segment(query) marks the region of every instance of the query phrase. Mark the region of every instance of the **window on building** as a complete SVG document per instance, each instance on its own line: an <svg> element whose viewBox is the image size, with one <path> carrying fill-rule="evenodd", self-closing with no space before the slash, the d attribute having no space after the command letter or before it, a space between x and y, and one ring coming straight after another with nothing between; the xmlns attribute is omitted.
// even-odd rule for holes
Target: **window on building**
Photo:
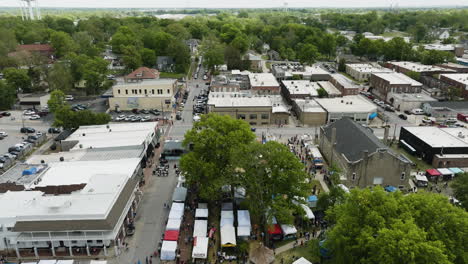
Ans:
<svg viewBox="0 0 468 264"><path fill-rule="evenodd" d="M249 117L251 119L257 119L257 114L250 114Z"/></svg>
<svg viewBox="0 0 468 264"><path fill-rule="evenodd" d="M76 244L78 242L76 240L72 240L71 242L72 244Z"/></svg>
<svg viewBox="0 0 468 264"><path fill-rule="evenodd" d="M87 243L93 243L93 240L87 240Z"/></svg>
<svg viewBox="0 0 468 264"><path fill-rule="evenodd" d="M144 89L144 93L147 94L147 89Z"/></svg>
<svg viewBox="0 0 468 264"><path fill-rule="evenodd" d="M167 89L167 93L170 94L170 89Z"/></svg>
<svg viewBox="0 0 468 264"><path fill-rule="evenodd" d="M356 177L356 173L352 173L352 181L355 181Z"/></svg>
<svg viewBox="0 0 468 264"><path fill-rule="evenodd" d="M155 93L153 88L152 90L152 94L154 94Z"/></svg>
<svg viewBox="0 0 468 264"><path fill-rule="evenodd" d="M118 94L122 93L121 92L119 88L118 90Z"/></svg>
<svg viewBox="0 0 468 264"><path fill-rule="evenodd" d="M139 94L142 94L142 90L140 88L139 90Z"/></svg>
<svg viewBox="0 0 468 264"><path fill-rule="evenodd" d="M162 89L158 89L157 92L158 94L162 94L162 92L163 94Z"/></svg>
<svg viewBox="0 0 468 264"><path fill-rule="evenodd" d="M269 115L267 114L262 114L261 117L261 119L269 119Z"/></svg>
<svg viewBox="0 0 468 264"><path fill-rule="evenodd" d="M128 96L128 90L126 88L125 92Z"/></svg>
<svg viewBox="0 0 468 264"><path fill-rule="evenodd" d="M250 122L249 124L253 126L256 126L258 124L255 122Z"/></svg>
<svg viewBox="0 0 468 264"><path fill-rule="evenodd" d="M245 114L238 114L237 118L240 119L245 120L246 118Z"/></svg>
<svg viewBox="0 0 468 264"><path fill-rule="evenodd" d="M7 231L12 231L13 228L11 227L7 227Z"/></svg>
<svg viewBox="0 0 468 264"><path fill-rule="evenodd" d="M96 240L97 243L103 243L103 240Z"/></svg>
<svg viewBox="0 0 468 264"><path fill-rule="evenodd" d="M400 180L405 180L405 172L402 172L400 178Z"/></svg>

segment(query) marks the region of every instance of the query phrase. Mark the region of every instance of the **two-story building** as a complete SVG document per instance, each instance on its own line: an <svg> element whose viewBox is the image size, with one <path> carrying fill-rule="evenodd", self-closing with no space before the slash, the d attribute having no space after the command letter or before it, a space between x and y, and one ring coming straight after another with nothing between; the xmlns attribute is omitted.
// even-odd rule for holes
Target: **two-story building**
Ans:
<svg viewBox="0 0 468 264"><path fill-rule="evenodd" d="M422 90L422 84L409 77L404 74L395 72L390 73L372 73L370 80L370 86L372 89L372 93L373 93L384 100L388 100L388 93L420 93Z"/></svg>
<svg viewBox="0 0 468 264"><path fill-rule="evenodd" d="M353 81L341 74L337 73L333 74L331 74L331 79L328 81L330 82L340 91L343 96L352 95L357 95L359 92L360 87L353 82Z"/></svg>
<svg viewBox="0 0 468 264"><path fill-rule="evenodd" d="M252 73L248 75L250 84L250 88L252 92L253 93L257 94L272 95L276 95L280 94L280 86L273 74L269 73Z"/></svg>

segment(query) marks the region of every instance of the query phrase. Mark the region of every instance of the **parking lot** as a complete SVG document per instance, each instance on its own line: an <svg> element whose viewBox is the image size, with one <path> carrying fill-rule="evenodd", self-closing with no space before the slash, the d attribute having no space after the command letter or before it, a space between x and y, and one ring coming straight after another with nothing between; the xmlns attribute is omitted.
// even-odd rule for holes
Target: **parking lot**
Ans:
<svg viewBox="0 0 468 264"><path fill-rule="evenodd" d="M1 140L0 141L0 154L2 155L8 152L8 148L22 142L27 138L27 134L20 133L20 129L24 126L33 128L37 131L44 133L46 133L51 124L50 118L42 118L38 120L33 120L23 119L22 111L10 111L11 116L7 116L0 118L0 132L5 132L9 135Z"/></svg>

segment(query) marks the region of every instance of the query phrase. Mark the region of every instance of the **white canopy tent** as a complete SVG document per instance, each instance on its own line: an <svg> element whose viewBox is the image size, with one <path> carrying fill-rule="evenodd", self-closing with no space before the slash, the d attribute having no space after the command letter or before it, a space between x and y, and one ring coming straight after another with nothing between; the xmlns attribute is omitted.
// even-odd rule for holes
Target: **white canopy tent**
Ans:
<svg viewBox="0 0 468 264"><path fill-rule="evenodd" d="M206 237L195 237L194 240L194 244L192 252L192 258L206 259L207 257L208 249L208 245L209 239Z"/></svg>
<svg viewBox="0 0 468 264"><path fill-rule="evenodd" d="M171 260L175 260L176 256L177 245L177 241L163 241L161 249L161 255L160 253L161 260L165 260L169 261Z"/></svg>
<svg viewBox="0 0 468 264"><path fill-rule="evenodd" d="M221 211L221 219L225 218L229 218L234 219L234 215L233 211Z"/></svg>
<svg viewBox="0 0 468 264"><path fill-rule="evenodd" d="M296 234L297 232L297 230L294 225L280 225L284 235L286 236L289 235Z"/></svg>
<svg viewBox="0 0 468 264"><path fill-rule="evenodd" d="M41 260L37 263L40 264L56 264L57 260Z"/></svg>
<svg viewBox="0 0 468 264"><path fill-rule="evenodd" d="M178 202L173 202L171 208L171 210L175 210L184 211L184 205L185 207L184 203Z"/></svg>
<svg viewBox="0 0 468 264"><path fill-rule="evenodd" d="M107 264L107 260L92 260L91 259L90 264Z"/></svg>
<svg viewBox="0 0 468 264"><path fill-rule="evenodd" d="M198 208L197 210L196 208L195 217L196 219L201 218L208 218L208 209L204 209Z"/></svg>
<svg viewBox="0 0 468 264"><path fill-rule="evenodd" d="M453 177L454 176L454 172L447 168L437 168L437 172L438 170L440 174L441 173L444 176L449 176Z"/></svg>
<svg viewBox="0 0 468 264"><path fill-rule="evenodd" d="M425 182L428 182L428 180L426 176L425 175L417 174L416 173L415 178L417 181Z"/></svg>
<svg viewBox="0 0 468 264"><path fill-rule="evenodd" d="M206 203L198 203L198 207L196 208L203 209L208 209L208 204Z"/></svg>
<svg viewBox="0 0 468 264"><path fill-rule="evenodd" d="M251 233L251 227L249 226L238 226L237 229L237 236L240 237L249 237Z"/></svg>
<svg viewBox="0 0 468 264"><path fill-rule="evenodd" d="M226 226L233 226L234 222L234 215L233 211L221 211L221 220L220 225L221 227Z"/></svg>
<svg viewBox="0 0 468 264"><path fill-rule="evenodd" d="M37 262L22 262L22 264L37 264Z"/></svg>
<svg viewBox="0 0 468 264"><path fill-rule="evenodd" d="M235 228L231 225L226 225L221 227L221 246L224 247L235 247L236 245L236 241Z"/></svg>
<svg viewBox="0 0 468 264"><path fill-rule="evenodd" d="M169 219L174 219L181 220L183 216L183 211L177 210L172 210L172 208L169 214L169 218L168 216Z"/></svg>
<svg viewBox="0 0 468 264"><path fill-rule="evenodd" d="M73 264L74 262L74 260L57 260L56 264Z"/></svg>
<svg viewBox="0 0 468 264"><path fill-rule="evenodd" d="M249 211L245 210L239 210L237 214L238 222L237 232L237 236L241 237L245 237L250 236L251 231L251 227L250 216Z"/></svg>
<svg viewBox="0 0 468 264"><path fill-rule="evenodd" d="M179 231L180 229L181 223L181 219L168 219L168 221L166 227L166 231L171 230Z"/></svg>
<svg viewBox="0 0 468 264"><path fill-rule="evenodd" d="M311 264L313 263L309 261L303 257L300 258L292 263L293 264Z"/></svg>
<svg viewBox="0 0 468 264"><path fill-rule="evenodd" d="M205 237L207 236L208 226L208 221L206 220L195 220L194 225L193 237Z"/></svg>
<svg viewBox="0 0 468 264"><path fill-rule="evenodd" d="M306 214L307 219L315 219L315 217L311 209L307 206L303 204L300 204L301 208L302 207Z"/></svg>

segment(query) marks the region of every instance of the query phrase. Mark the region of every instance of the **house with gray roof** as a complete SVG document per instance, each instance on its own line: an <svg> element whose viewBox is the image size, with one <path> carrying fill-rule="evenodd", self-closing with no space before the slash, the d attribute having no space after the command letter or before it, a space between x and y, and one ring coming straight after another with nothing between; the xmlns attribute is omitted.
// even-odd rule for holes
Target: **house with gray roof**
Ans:
<svg viewBox="0 0 468 264"><path fill-rule="evenodd" d="M347 117L344 117L328 125L321 127L320 132L320 142L319 147L322 153L330 165L334 164L342 170L340 177L342 183L351 188L356 187L362 188L380 185L385 186L389 185L401 188L407 188L412 162L404 156L394 152L378 138L373 133L371 129L360 124ZM385 130L384 142L388 136L388 129Z"/></svg>

